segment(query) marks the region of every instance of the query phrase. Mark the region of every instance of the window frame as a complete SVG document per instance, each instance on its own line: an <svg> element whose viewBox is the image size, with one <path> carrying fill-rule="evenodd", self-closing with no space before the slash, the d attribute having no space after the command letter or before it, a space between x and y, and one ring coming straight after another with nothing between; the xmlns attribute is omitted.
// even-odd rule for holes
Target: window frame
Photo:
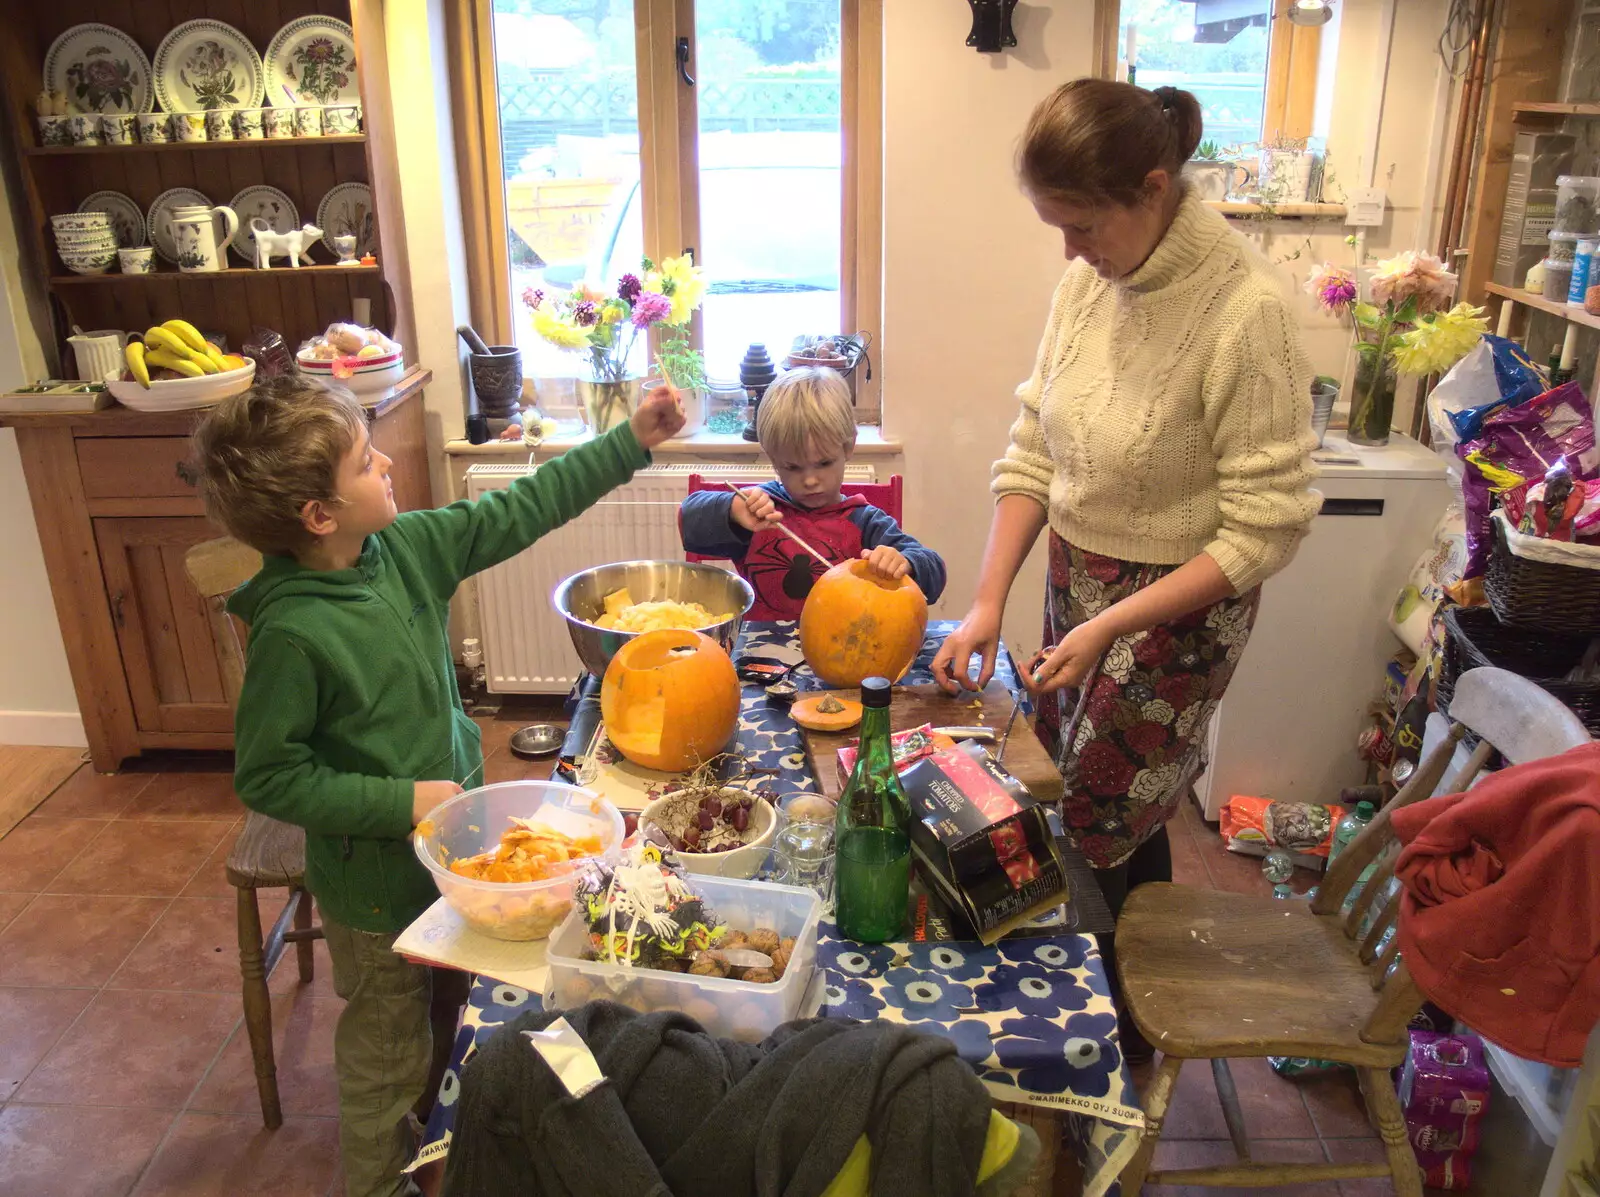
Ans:
<svg viewBox="0 0 1600 1197"><path fill-rule="evenodd" d="M471 311L475 325L503 344L515 343L516 297L512 296L491 4L478 0L448 0L446 28L452 71L453 116ZM871 361L881 361L883 284L883 0L841 0L841 145L840 332L864 332L871 337ZM689 39L689 76L697 78L694 0L633 0L640 139L640 191L645 252L658 260L700 246L697 92L680 79L675 46L680 36ZM855 387L857 424L878 424L881 419L881 371L858 369ZM695 315L690 338L697 347L702 340L702 314Z"/></svg>

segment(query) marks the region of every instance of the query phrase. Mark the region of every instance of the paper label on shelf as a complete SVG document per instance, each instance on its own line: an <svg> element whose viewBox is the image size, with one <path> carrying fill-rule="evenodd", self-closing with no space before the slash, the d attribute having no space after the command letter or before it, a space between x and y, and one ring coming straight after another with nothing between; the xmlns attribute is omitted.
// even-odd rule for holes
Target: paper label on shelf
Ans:
<svg viewBox="0 0 1600 1197"><path fill-rule="evenodd" d="M1387 200L1385 191L1380 188L1357 188L1348 193L1346 200L1346 224L1352 226L1377 226L1383 223Z"/></svg>

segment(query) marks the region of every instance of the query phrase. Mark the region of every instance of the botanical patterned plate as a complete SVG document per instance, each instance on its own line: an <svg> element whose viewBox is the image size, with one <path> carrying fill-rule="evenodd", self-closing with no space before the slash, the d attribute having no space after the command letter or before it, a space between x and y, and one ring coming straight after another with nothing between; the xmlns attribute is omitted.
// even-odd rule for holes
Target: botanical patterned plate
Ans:
<svg viewBox="0 0 1600 1197"><path fill-rule="evenodd" d="M102 23L78 24L66 30L51 44L44 64L43 83L46 90L62 92L83 112L134 113L154 111L150 60L128 34Z"/></svg>
<svg viewBox="0 0 1600 1197"><path fill-rule="evenodd" d="M227 203L238 216L239 228L229 245L233 252L251 266L255 266L256 242L255 234L250 225L252 218L259 217L277 233L284 233L300 227L301 220L294 202L282 190L266 185L253 185L242 190Z"/></svg>
<svg viewBox="0 0 1600 1197"><path fill-rule="evenodd" d="M192 112L221 108L254 108L262 106L265 89L262 63L253 46L241 32L226 23L208 19L195 19L176 26L160 43L154 60L154 83L156 96L164 110L171 112Z"/></svg>
<svg viewBox="0 0 1600 1197"><path fill-rule="evenodd" d="M351 182L336 185L322 198L317 211L317 225L324 230L322 241L337 259L339 255L333 244L333 237L352 234L357 237L356 256L359 258L376 251L376 228L371 189L367 184Z"/></svg>
<svg viewBox="0 0 1600 1197"><path fill-rule="evenodd" d="M146 214L146 225L150 241L158 256L173 264L177 264L177 250L170 223L173 208L194 205L213 206L210 199L195 189L182 187L167 190L157 197Z"/></svg>
<svg viewBox="0 0 1600 1197"><path fill-rule="evenodd" d="M286 103L332 105L360 102L352 27L348 24L328 16L307 16L288 23L274 35L264 58L268 102L277 106Z"/></svg>
<svg viewBox="0 0 1600 1197"><path fill-rule="evenodd" d="M76 209L80 213L95 211L109 214L119 248L136 248L144 245L146 232L144 214L134 200L122 193L110 190L92 193Z"/></svg>

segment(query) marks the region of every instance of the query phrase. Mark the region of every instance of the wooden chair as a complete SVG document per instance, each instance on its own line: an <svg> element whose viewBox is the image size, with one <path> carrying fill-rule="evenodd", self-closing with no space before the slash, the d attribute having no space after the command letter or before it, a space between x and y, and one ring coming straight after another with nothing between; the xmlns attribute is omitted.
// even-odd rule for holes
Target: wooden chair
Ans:
<svg viewBox="0 0 1600 1197"><path fill-rule="evenodd" d="M841 494L845 497L859 495L894 519L898 525L902 522L903 496L903 477L897 474L892 476L887 483L847 483L841 486ZM708 482L700 474L691 474L688 479L687 491L691 494L705 490L728 492L722 481ZM685 559L690 562L706 562L720 559L686 552ZM749 482L735 483L742 488L757 484Z"/></svg>
<svg viewBox="0 0 1600 1197"><path fill-rule="evenodd" d="M1421 1197L1423 1187L1389 1071L1403 1061L1408 1047L1407 1025L1423 999L1399 955L1399 935L1378 946L1397 919L1400 901L1390 885L1400 847L1389 822L1393 809L1434 795L1467 728L1482 739L1442 792L1457 792L1473 782L1497 749L1509 764L1541 759L1590 740L1576 716L1546 691L1503 669L1479 668L1461 675L1452 703L1450 735L1423 762L1401 792L1339 856L1311 903L1250 897L1167 884L1142 885L1130 894L1117 925L1119 971L1128 1009L1140 1031L1165 1055L1146 1099L1147 1134L1121 1178L1126 1197L1137 1197L1144 1184L1248 1187L1390 1175L1399 1197ZM1227 1059L1270 1055L1320 1058L1353 1065L1386 1149L1387 1163L1308 1164L1254 1163ZM1180 1068L1192 1059L1208 1059L1238 1160L1235 1164L1160 1172L1150 1168ZM1376 865L1346 914L1341 909L1368 865ZM1370 929L1359 930L1371 911Z"/></svg>
<svg viewBox="0 0 1600 1197"><path fill-rule="evenodd" d="M236 889L237 928L245 1021L251 1047L264 1125L275 1130L283 1121L276 1076L268 979L287 943L295 943L301 983L313 980L313 940L323 937L321 929L312 924L312 899L304 887L305 830L252 811L224 866L227 879ZM237 625L225 609L227 598L262 566L260 554L230 537L195 544L186 554L186 569L193 584L206 601L213 635L219 648L224 687L230 701L236 703L243 678L244 656ZM256 890L282 887L289 891L288 901L267 935L263 935Z"/></svg>

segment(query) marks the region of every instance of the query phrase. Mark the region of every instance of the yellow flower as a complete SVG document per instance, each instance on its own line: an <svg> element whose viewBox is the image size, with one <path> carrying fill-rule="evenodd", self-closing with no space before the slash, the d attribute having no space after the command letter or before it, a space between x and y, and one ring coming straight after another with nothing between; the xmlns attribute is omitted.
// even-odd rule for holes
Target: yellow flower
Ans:
<svg viewBox="0 0 1600 1197"><path fill-rule="evenodd" d="M611 325L619 323L623 318L626 310L625 305L614 298L604 303L600 310L601 325Z"/></svg>
<svg viewBox="0 0 1600 1197"><path fill-rule="evenodd" d="M1442 373L1466 355L1477 343L1489 326L1481 308L1461 302L1450 310L1425 321L1399 337L1393 352L1397 368L1403 372L1419 375Z"/></svg>
<svg viewBox="0 0 1600 1197"><path fill-rule="evenodd" d="M532 312L534 331L548 342L565 349L581 349L590 345L590 333L561 318L547 302Z"/></svg>
<svg viewBox="0 0 1600 1197"><path fill-rule="evenodd" d="M680 257L664 259L656 270L647 276L643 286L668 297L672 303L672 311L665 322L671 325L682 325L687 323L704 298L708 288L703 271L693 265L692 255L686 254Z"/></svg>

